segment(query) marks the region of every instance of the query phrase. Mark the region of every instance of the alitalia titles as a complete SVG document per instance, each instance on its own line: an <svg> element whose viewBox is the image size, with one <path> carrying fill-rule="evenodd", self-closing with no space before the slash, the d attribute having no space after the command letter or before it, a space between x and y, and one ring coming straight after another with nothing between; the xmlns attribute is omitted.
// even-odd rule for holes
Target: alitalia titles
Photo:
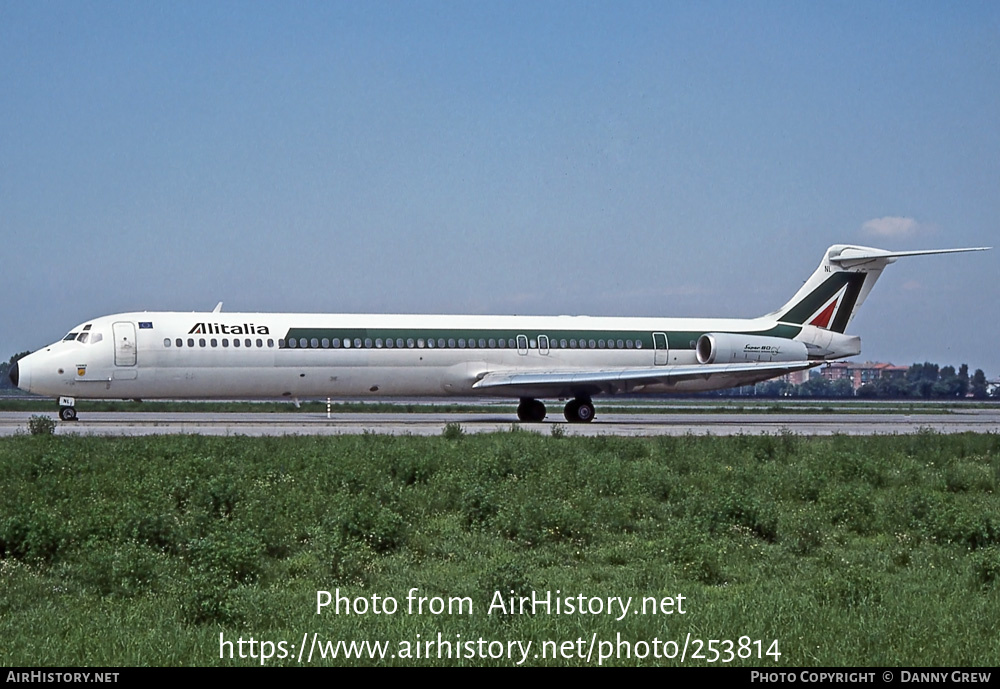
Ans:
<svg viewBox="0 0 1000 689"><path fill-rule="evenodd" d="M239 324L233 325L229 324L211 323L200 322L195 324L191 329L188 334L219 334L242 335L265 335L270 334L268 326L259 326L252 323L248 324Z"/></svg>

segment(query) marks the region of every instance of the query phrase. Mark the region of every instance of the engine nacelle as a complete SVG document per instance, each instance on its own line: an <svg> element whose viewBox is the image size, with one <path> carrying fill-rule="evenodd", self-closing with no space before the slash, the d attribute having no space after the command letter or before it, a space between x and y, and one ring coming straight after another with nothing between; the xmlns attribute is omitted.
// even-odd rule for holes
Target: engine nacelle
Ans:
<svg viewBox="0 0 1000 689"><path fill-rule="evenodd" d="M719 364L761 362L791 362L808 360L808 353L805 344L792 340L783 338L726 333L706 333L699 338L696 345L697 361L702 364Z"/></svg>

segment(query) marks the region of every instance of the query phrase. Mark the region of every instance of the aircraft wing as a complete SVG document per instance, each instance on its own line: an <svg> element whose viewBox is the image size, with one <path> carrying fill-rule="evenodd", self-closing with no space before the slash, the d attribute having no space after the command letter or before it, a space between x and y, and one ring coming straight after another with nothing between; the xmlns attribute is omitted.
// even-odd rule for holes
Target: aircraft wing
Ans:
<svg viewBox="0 0 1000 689"><path fill-rule="evenodd" d="M779 362L666 366L632 369L592 370L531 371L515 370L486 372L472 385L473 389L496 391L505 390L512 395L533 396L574 396L583 392L591 394L611 394L628 392L651 385L665 385L698 378L707 379L722 376L734 378L733 385L749 384L787 373L817 366L823 362L801 361L797 362Z"/></svg>

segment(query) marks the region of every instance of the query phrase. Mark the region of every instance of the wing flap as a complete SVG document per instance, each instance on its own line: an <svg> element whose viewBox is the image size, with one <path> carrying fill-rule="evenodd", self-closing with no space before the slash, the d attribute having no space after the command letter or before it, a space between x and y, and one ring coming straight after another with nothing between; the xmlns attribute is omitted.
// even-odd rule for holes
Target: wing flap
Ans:
<svg viewBox="0 0 1000 689"><path fill-rule="evenodd" d="M708 379L714 376L730 376L744 374L751 379L757 374L763 374L763 379L816 366L823 362L802 361L798 362L780 362L704 365L662 366L634 369L548 371L493 371L483 374L472 387L481 390L510 388L525 391L538 390L537 394L563 394L552 391L564 391L590 389L606 393L624 392L642 386L673 383L699 378Z"/></svg>

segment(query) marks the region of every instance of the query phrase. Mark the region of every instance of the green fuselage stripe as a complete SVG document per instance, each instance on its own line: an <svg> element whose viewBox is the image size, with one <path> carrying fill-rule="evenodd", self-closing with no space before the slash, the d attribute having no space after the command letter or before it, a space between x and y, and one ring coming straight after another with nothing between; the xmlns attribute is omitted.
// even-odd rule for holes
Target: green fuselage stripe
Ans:
<svg viewBox="0 0 1000 689"><path fill-rule="evenodd" d="M465 348L479 348L479 341L498 343L493 348L511 348L512 341L516 344L519 336L528 338L531 348L537 347L539 337L547 336L551 348L563 348L575 340L578 348L591 348L590 341L594 341L601 348L599 342L604 341L607 349L622 347L617 342L633 342L633 348L653 349L653 333L662 331L609 330L546 330L542 331L499 329L461 329L432 328L420 329L368 328L290 328L284 340L307 341L360 340L363 344L367 341L403 340L404 344L410 340L427 342L433 339L436 347L439 340L443 340L446 347L454 348L460 340L465 342ZM709 331L666 331L669 349L693 350L699 337ZM766 330L750 331L743 334L758 336L767 336L788 339L794 338L802 329L793 325L779 324ZM579 342L586 342L586 347L580 347ZM613 340L614 346L606 345Z"/></svg>

